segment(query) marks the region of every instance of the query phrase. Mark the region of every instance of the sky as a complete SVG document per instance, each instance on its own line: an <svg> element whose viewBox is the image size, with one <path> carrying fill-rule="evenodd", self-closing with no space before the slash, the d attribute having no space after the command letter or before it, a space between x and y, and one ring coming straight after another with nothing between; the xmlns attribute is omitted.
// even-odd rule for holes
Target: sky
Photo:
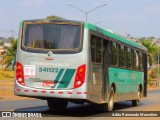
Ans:
<svg viewBox="0 0 160 120"><path fill-rule="evenodd" d="M85 14L78 10L66 4L69 3L79 8L84 11L89 11L103 4L108 4L105 6L97 9L88 14L88 22L95 24L100 27L105 29L109 29L113 31L122 35L129 34L134 37L148 37L153 36L160 39L160 0L0 0L0 37L8 37L12 36L11 30L15 31L13 33L14 38L18 36L18 34L20 21L26 20L37 19L43 19L49 16L53 15L60 16L67 19L81 21L85 21Z"/></svg>

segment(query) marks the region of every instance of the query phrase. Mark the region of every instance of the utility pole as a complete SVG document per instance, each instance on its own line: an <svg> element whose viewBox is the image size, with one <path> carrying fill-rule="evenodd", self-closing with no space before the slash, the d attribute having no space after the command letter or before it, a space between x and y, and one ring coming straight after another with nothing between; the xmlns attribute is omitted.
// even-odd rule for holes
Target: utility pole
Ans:
<svg viewBox="0 0 160 120"><path fill-rule="evenodd" d="M67 5L72 7L80 11L85 14L86 18L86 23L88 20L88 14L95 10L99 8L107 5L108 4L103 4L96 7L95 8L88 11L85 11L76 6L73 5L69 3L67 3Z"/></svg>

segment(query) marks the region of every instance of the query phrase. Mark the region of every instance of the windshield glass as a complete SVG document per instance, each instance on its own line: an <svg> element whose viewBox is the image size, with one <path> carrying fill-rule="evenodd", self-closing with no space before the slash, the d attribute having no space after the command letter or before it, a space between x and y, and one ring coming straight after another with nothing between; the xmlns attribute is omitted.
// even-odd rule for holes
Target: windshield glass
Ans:
<svg viewBox="0 0 160 120"><path fill-rule="evenodd" d="M53 49L58 50L74 49L78 49L80 45L80 28L82 28L78 25L60 24L51 24L47 23L49 24L26 24L24 30L24 39L23 46L28 47L26 48L37 49Z"/></svg>

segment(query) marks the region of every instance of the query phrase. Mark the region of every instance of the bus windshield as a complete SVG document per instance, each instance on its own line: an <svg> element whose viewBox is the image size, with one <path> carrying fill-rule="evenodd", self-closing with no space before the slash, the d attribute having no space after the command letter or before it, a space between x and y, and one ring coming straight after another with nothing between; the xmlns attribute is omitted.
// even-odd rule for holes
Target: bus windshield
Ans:
<svg viewBox="0 0 160 120"><path fill-rule="evenodd" d="M33 49L42 49L63 50L76 50L79 48L80 44L81 26L79 25L60 24L56 24L46 23L38 24L33 23L35 24L25 24L24 27L24 31L23 36L24 34L22 45L23 47Z"/></svg>

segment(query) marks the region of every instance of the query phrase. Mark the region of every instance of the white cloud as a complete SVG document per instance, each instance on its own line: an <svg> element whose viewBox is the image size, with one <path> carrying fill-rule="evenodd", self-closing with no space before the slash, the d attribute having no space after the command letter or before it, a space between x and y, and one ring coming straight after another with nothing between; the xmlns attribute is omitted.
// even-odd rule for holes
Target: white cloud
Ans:
<svg viewBox="0 0 160 120"><path fill-rule="evenodd" d="M38 6L42 6L44 4L45 0L24 0L20 2L19 1L18 6L30 7L28 6L36 6L34 5Z"/></svg>

